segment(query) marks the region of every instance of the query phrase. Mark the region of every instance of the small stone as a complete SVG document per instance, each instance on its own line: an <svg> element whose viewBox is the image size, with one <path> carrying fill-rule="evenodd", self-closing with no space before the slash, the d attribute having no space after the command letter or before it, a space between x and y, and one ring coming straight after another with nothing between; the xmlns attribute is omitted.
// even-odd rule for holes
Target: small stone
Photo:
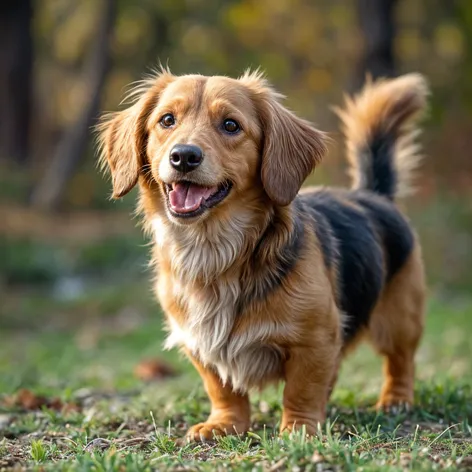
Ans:
<svg viewBox="0 0 472 472"><path fill-rule="evenodd" d="M96 438L88 443L85 447L84 450L88 452L94 452L98 451L102 452L106 450L110 447L112 443L108 440L103 438Z"/></svg>
<svg viewBox="0 0 472 472"><path fill-rule="evenodd" d="M319 452L315 451L312 456L311 461L311 462L316 464L324 461L324 458Z"/></svg>
<svg viewBox="0 0 472 472"><path fill-rule="evenodd" d="M11 422L13 418L13 416L5 414L0 414L0 430L1 430L7 427Z"/></svg>

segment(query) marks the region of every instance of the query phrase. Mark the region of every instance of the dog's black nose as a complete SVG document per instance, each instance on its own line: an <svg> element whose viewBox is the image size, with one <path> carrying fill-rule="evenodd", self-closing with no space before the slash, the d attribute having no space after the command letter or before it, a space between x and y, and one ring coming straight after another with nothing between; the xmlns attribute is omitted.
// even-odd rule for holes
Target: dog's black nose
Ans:
<svg viewBox="0 0 472 472"><path fill-rule="evenodd" d="M203 159L203 155L202 151L198 146L192 145L186 145L178 144L173 147L170 153L170 163L173 168L183 173L187 173L197 168L201 163Z"/></svg>

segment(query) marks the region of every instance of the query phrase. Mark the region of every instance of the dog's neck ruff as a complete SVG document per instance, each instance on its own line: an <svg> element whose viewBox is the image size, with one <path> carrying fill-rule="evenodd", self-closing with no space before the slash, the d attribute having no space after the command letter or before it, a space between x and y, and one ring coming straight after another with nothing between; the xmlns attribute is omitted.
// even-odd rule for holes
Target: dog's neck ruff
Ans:
<svg viewBox="0 0 472 472"><path fill-rule="evenodd" d="M242 264L250 249L251 244L257 237L257 226L250 215L242 213L233 215L224 222L206 222L193 226L177 226L160 216L156 216L152 221L155 241L160 252L169 260L172 272L184 283L199 283L205 285L210 285L216 282L224 273L237 271Z"/></svg>
<svg viewBox="0 0 472 472"><path fill-rule="evenodd" d="M297 259L303 230L301 223L295 224L277 223L267 214L267 220L256 226L249 213L233 214L227 221L207 225L204 232L199 226L178 227L158 215L152 222L156 243L161 254L170 265L171 271L165 275L166 281L158 282L158 294L161 299L169 296L169 289L185 313L184 319L176 319L169 313L169 336L166 342L167 349L182 344L204 363L215 366L224 382L230 378L234 388L243 389L257 373L248 374L247 369L255 363L249 360L241 361L241 356L256 355L254 350L259 351L265 338L278 327L263 323L253 330L246 330L237 336L233 332L238 319L247 309L264 300L269 293L280 286ZM272 348L260 355L265 359L259 367L270 370L269 363L279 355ZM269 250L271 244L278 251Z"/></svg>

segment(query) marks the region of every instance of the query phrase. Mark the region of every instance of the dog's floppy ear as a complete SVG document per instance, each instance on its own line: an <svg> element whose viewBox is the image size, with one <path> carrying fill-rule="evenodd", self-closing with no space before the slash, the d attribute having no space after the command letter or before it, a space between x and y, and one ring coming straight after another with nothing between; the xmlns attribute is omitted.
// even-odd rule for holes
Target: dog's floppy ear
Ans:
<svg viewBox="0 0 472 472"><path fill-rule="evenodd" d="M326 137L324 133L316 129L308 122L298 117L289 110L281 105L279 101L282 97L273 90L261 76L259 72L245 74L241 79L252 91L261 122L263 135L261 178L265 191L272 200L280 205L287 205L294 199L305 180L326 152Z"/></svg>
<svg viewBox="0 0 472 472"><path fill-rule="evenodd" d="M113 185L113 198L119 198L125 195L136 185L141 170L146 161L146 151L148 135L146 127L149 117L157 104L160 94L165 87L174 78L170 73L164 72L159 74L157 78L146 81L142 89L138 89L133 95L139 95L139 99L130 107L122 111L105 115L98 127L100 152L99 160L102 167L110 169Z"/></svg>

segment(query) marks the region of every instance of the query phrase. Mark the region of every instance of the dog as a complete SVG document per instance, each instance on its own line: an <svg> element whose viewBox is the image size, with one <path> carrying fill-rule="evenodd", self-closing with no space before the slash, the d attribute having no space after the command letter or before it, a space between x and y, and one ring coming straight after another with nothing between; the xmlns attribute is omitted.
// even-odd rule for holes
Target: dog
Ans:
<svg viewBox="0 0 472 472"><path fill-rule="evenodd" d="M165 68L143 82L133 93L135 101L122 111L106 115L99 126L100 162L111 171L114 198L120 198L139 185L139 212L143 215L144 227L153 237L152 264L156 272L155 291L166 318L169 334L165 347L180 346L199 372L211 402L211 413L206 421L191 427L186 436L189 440L204 441L219 435L245 433L250 427L250 404L248 392L274 382L285 381L280 432L303 429L313 435L323 419L341 359L363 338L367 338L384 358L385 379L377 406L384 409L413 404L415 355L424 326L425 280L419 239L397 206L397 199L408 190L412 172L419 162L418 121L427 104L428 86L423 76L414 73L387 80L370 81L337 112L343 124L353 188L300 188L327 150L327 135L283 106L282 98L259 72L247 72L239 78L194 75L174 76Z"/></svg>

